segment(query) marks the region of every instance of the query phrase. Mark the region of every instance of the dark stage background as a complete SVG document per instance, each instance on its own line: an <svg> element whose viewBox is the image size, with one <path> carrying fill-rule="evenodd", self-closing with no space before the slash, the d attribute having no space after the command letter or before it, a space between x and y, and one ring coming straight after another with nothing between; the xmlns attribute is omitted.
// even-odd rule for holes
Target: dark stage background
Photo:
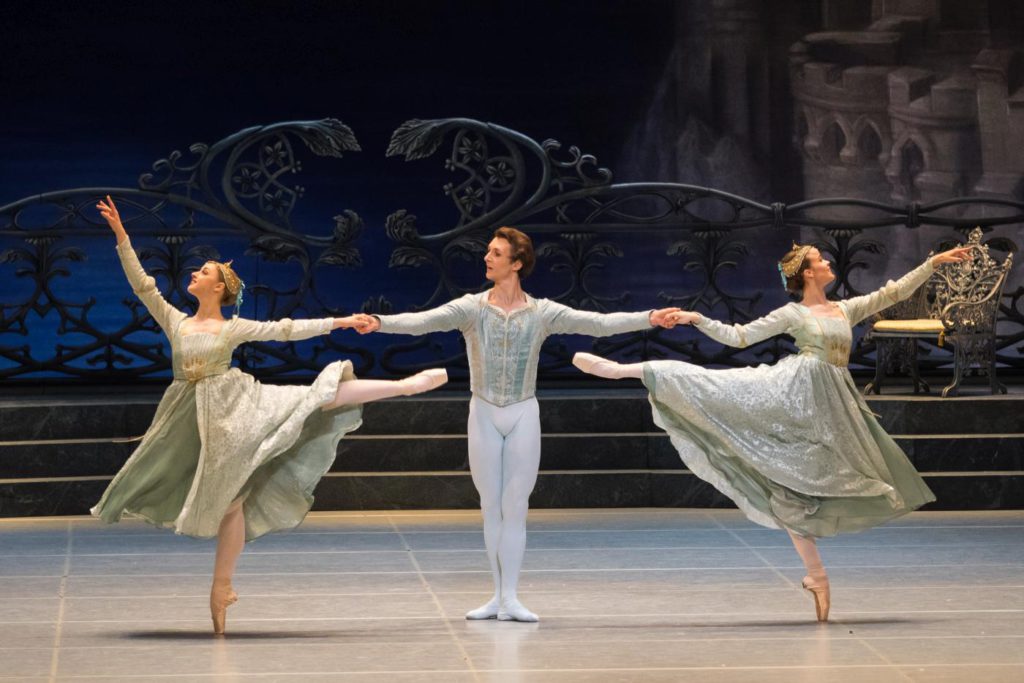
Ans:
<svg viewBox="0 0 1024 683"><path fill-rule="evenodd" d="M254 289L242 314L253 317L309 316L358 310L399 311L436 303L481 286L480 240L509 217L533 232L543 255L528 291L595 310L630 310L677 303L743 322L785 302L773 266L790 239L813 239L850 253L837 295L868 290L917 262L940 241L964 237L950 227L887 227L844 235L786 221L728 233L731 209L682 195L618 192L626 217L604 208L591 218L576 199L516 213L534 190L544 196L615 183L684 183L715 188L765 205L821 197L861 197L900 207L969 195L1024 200L1023 12L1015 2L694 0L694 1L432 2L4 3L0 10L0 137L0 384L164 382L169 374L160 336L126 304L131 295L91 205L98 192L86 190L35 200L34 194L102 187L124 198L131 231L175 303L188 304L173 287L212 250L235 263ZM248 127L332 117L348 125L359 145L337 157L314 154L297 130L253 131L250 167L268 176L264 148L285 140L295 152L282 152L283 205L255 195L242 202L252 213L213 214L203 208L228 205L220 177L237 192L243 168L219 158L209 188L191 181L138 195L140 173L195 142L212 144ZM430 364L462 365L458 336L438 335L429 341L335 333L329 342L257 346L239 361L263 379L302 379L336 357L353 357L361 374L402 374ZM624 357L676 357L725 366L771 360L786 348L775 341L743 352L725 352L687 330L622 337L597 348ZM452 117L490 122L526 136L526 142L473 126L439 128L440 150L422 161L386 155L393 132L407 120ZM1007 286L1000 359L1020 369L1024 322L1019 271ZM542 375L547 383L579 379L566 360L592 340L555 340L546 347ZM867 210L840 207L815 214L823 222L869 218ZM513 180L528 188L508 209L489 214ZM494 192L473 202L463 162ZM524 144L526 161L500 168L497 151ZM549 137L564 143L537 164L529 149ZM1020 241L1020 223L996 226L989 236ZM1014 211L972 206L960 218L1000 216ZM597 164L580 163L571 146L597 157ZM542 173L554 167L564 182L548 183ZM869 366L872 349L864 347L855 361ZM412 234L398 210L417 216ZM487 145L479 159L465 144ZM612 180L602 179L596 166L611 168Z"/></svg>

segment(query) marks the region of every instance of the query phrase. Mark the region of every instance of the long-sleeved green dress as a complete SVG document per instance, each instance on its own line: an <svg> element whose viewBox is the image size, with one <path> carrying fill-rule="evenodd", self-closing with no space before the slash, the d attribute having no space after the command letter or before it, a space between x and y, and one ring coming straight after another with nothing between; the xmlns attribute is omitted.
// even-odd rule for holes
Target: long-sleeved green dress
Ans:
<svg viewBox="0 0 1024 683"><path fill-rule="evenodd" d="M139 445L110 484L91 514L107 522L118 522L126 512L161 527L173 527L176 533L205 538L216 536L221 520L232 501L243 495L247 539L298 525L312 506L313 489L332 464L340 438L361 425L361 404L323 411L320 406L334 398L339 382L355 378L350 361L337 361L326 366L310 386L266 386L230 365L233 348L247 341L302 340L331 332L333 319L258 321L236 318L224 322L219 333L181 333L186 314L174 308L161 296L152 277L148 277L127 239L116 247L131 287L171 341L173 380L161 399L152 422Z"/></svg>
<svg viewBox="0 0 1024 683"><path fill-rule="evenodd" d="M667 432L688 469L734 501L750 520L770 528L787 528L804 535L821 537L870 528L936 499L895 441L884 431L857 390L847 368L854 324L906 297L926 281L934 270L928 261L898 280L872 293L838 302L842 317L820 317L801 304L790 303L746 325L727 325L705 317L697 326L700 331L723 344L741 348L782 333L794 337L800 353L788 356L773 365L716 370L676 361L645 362L643 381L649 392L655 423Z"/></svg>

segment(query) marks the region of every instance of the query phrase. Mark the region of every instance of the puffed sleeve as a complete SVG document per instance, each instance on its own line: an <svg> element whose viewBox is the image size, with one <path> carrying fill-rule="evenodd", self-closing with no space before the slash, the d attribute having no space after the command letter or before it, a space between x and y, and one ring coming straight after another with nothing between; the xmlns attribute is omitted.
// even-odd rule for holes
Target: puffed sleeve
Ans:
<svg viewBox="0 0 1024 683"><path fill-rule="evenodd" d="M698 330L714 340L726 345L739 348L743 348L788 331L793 323L791 306L783 306L762 317L745 324L727 324L702 316L702 320L694 325Z"/></svg>
<svg viewBox="0 0 1024 683"><path fill-rule="evenodd" d="M598 337L650 329L650 311L602 313L578 310L546 299L538 302L547 334L581 334Z"/></svg>
<svg viewBox="0 0 1024 683"><path fill-rule="evenodd" d="M464 331L475 318L480 304L474 295L467 294L446 304L426 311L377 316L380 321L379 331L383 333L420 335L432 332L440 332L454 330Z"/></svg>
<svg viewBox="0 0 1024 683"><path fill-rule="evenodd" d="M133 291L143 303L150 314L164 332L169 334L180 320L186 317L186 314L178 310L168 303L157 288L155 279L146 273L136 253L132 247L129 239L125 239L117 245L116 249L122 266Z"/></svg>
<svg viewBox="0 0 1024 683"><path fill-rule="evenodd" d="M330 333L333 327L334 318L312 319L299 319L295 320L287 318L275 321L263 322L240 318L236 318L231 322L230 334L233 342L237 344L252 341L294 341L306 339Z"/></svg>
<svg viewBox="0 0 1024 683"><path fill-rule="evenodd" d="M906 299L916 290L927 281L934 272L930 257L925 262L896 281L889 280L886 285L871 293L845 300L839 303L845 307L850 324L854 325L874 314L898 302Z"/></svg>

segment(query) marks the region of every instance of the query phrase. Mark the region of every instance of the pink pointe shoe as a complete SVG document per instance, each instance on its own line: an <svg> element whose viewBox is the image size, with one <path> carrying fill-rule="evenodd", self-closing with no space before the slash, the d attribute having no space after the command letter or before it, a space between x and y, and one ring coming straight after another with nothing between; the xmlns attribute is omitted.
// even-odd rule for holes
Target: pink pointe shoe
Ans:
<svg viewBox="0 0 1024 683"><path fill-rule="evenodd" d="M828 579L818 580L813 579L807 575L802 581L802 587L807 590L812 594L815 604L816 615L819 622L827 622L830 608L830 587Z"/></svg>
<svg viewBox="0 0 1024 683"><path fill-rule="evenodd" d="M593 354L583 352L579 352L573 355L572 364L584 372L607 379L619 379L622 377L621 372L621 365L614 361L608 360Z"/></svg>
<svg viewBox="0 0 1024 683"><path fill-rule="evenodd" d="M402 394L407 396L426 392L445 384L448 380L447 371L443 368L434 368L421 371L414 375L398 381L402 386Z"/></svg>
<svg viewBox="0 0 1024 683"><path fill-rule="evenodd" d="M214 634L221 635L225 633L226 625L226 608L238 601L238 597L231 584L230 580L215 580L211 589L210 600L210 607L213 626Z"/></svg>

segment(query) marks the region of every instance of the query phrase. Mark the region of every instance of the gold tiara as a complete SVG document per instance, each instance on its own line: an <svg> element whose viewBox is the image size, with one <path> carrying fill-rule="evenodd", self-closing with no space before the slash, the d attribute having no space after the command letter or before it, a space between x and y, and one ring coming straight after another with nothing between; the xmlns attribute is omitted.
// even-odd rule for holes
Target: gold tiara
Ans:
<svg viewBox="0 0 1024 683"><path fill-rule="evenodd" d="M785 277L793 277L798 273L802 264L805 259L807 254L813 247L813 245L807 245L801 246L794 243L792 247L791 254L778 263L779 269Z"/></svg>
<svg viewBox="0 0 1024 683"><path fill-rule="evenodd" d="M237 296L243 285L241 278L235 273L231 266L234 261L229 261L225 263L215 262L220 272L225 285L226 290L233 296Z"/></svg>

